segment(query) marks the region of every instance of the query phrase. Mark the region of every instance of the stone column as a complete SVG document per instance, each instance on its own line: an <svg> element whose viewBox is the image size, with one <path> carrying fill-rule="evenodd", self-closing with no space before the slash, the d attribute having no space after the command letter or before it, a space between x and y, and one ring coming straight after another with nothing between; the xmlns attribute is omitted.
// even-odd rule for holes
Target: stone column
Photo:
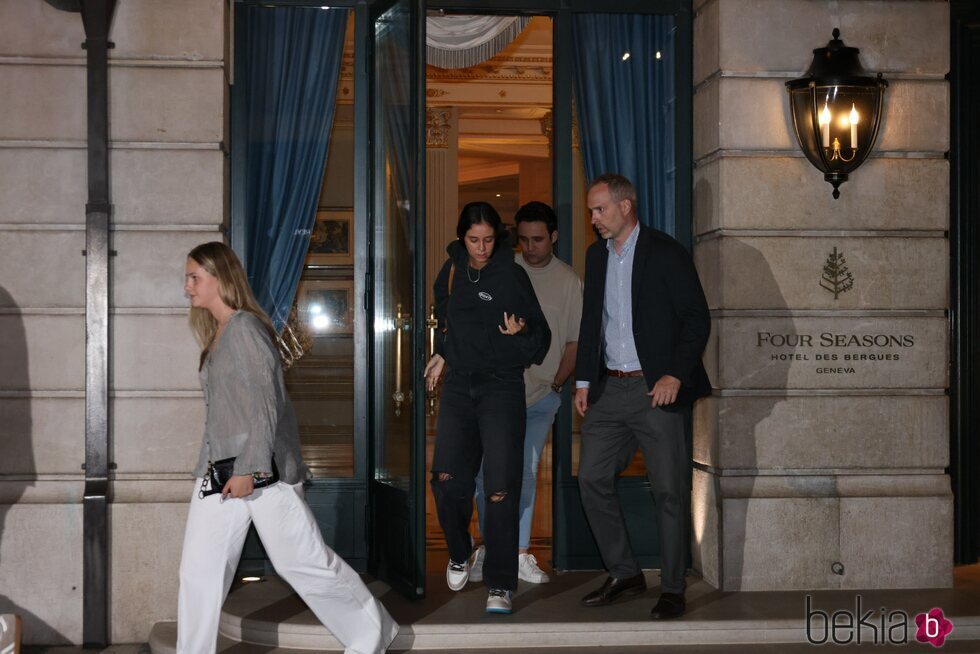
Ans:
<svg viewBox="0 0 980 654"><path fill-rule="evenodd" d="M436 277L446 258L445 249L448 243L455 238L455 230L459 212L458 187L458 110L450 107L434 107L426 109L426 200L426 289L427 307L433 302L432 287Z"/></svg>
<svg viewBox="0 0 980 654"><path fill-rule="evenodd" d="M944 587L952 585L952 500L948 475L947 326L949 249L947 240L949 91L943 76L948 69L948 4L931 2L871 1L696 0L694 59L695 256L713 313L712 338L705 356L716 393L697 407L695 419L693 517L695 565L709 582L725 590ZM838 26L847 45L860 48L864 66L890 80L876 152L841 188L841 199L832 200L830 184L803 157L794 139L784 81L801 75L812 58L811 49L825 45ZM824 268L833 256L843 256L847 271Z"/></svg>
<svg viewBox="0 0 980 654"><path fill-rule="evenodd" d="M550 205L552 204L552 161L548 159L521 159L519 165L519 206L534 201L544 202Z"/></svg>
<svg viewBox="0 0 980 654"><path fill-rule="evenodd" d="M553 205L553 187L552 182L553 164L552 160L553 152L552 134L553 130L553 114L549 111L546 115L539 119L542 134L548 138L548 146L549 156L545 158L523 158L519 160L519 174L518 205L522 206L529 202L538 201Z"/></svg>

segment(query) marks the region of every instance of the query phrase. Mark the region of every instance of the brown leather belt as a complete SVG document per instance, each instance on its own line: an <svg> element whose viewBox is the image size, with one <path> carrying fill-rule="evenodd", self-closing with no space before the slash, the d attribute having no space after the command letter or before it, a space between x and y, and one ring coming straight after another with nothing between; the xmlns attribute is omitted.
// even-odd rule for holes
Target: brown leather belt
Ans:
<svg viewBox="0 0 980 654"><path fill-rule="evenodd" d="M642 377L643 375L642 370L627 371L623 371L611 369L606 368L606 374L611 377L621 378L634 377Z"/></svg>

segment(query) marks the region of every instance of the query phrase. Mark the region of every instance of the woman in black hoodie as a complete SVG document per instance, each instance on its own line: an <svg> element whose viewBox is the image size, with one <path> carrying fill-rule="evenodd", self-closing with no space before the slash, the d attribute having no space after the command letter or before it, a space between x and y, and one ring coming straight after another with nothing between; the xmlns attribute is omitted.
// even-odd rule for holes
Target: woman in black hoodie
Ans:
<svg viewBox="0 0 980 654"><path fill-rule="evenodd" d="M429 390L434 388L445 367L449 365L441 393L431 484L441 525L446 538L450 557L446 579L451 590L462 590L468 579L472 541L468 531L472 510L476 475L483 463L486 498L484 581L489 590L487 612L510 614L518 577L517 563L519 515L525 425L524 368L542 362L550 343L550 331L526 272L515 262L510 240L496 211L488 203L476 202L464 206L457 225L457 239L447 246L448 257L435 282L436 315L440 326L435 351L424 372Z"/></svg>

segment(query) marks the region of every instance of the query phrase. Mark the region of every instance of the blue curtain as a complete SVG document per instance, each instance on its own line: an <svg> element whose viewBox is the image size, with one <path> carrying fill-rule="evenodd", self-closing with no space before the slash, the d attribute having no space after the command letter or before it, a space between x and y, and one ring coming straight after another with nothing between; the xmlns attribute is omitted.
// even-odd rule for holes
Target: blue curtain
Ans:
<svg viewBox="0 0 980 654"><path fill-rule="evenodd" d="M308 249L324 174L347 20L347 9L294 8L268 8L247 6L238 27L245 30L242 66L236 84L244 84L245 173L244 180L245 264L250 283L262 308L270 315L277 329L281 329L289 314Z"/></svg>
<svg viewBox="0 0 980 654"><path fill-rule="evenodd" d="M638 216L643 223L671 234L675 233L674 186L675 171L674 158L674 20L672 16L609 14L577 14L574 21L575 83L574 90L580 137L587 177L592 179L605 172L619 173L630 179L637 189Z"/></svg>

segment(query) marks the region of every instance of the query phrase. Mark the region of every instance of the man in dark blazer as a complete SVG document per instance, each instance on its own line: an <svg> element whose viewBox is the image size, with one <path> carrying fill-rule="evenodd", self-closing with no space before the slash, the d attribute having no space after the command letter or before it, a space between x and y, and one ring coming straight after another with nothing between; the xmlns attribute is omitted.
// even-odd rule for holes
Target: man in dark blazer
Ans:
<svg viewBox="0 0 980 654"><path fill-rule="evenodd" d="M691 256L684 247L666 233L638 224L635 187L623 176L608 173L590 183L587 200L593 226L602 238L587 250L583 309L576 369L575 409L583 416L579 484L585 510L609 576L602 587L582 598L583 606L604 606L623 596L640 594L646 590L645 578L630 546L615 485L617 475L628 466L638 447L643 452L659 518L661 549L661 596L651 612L653 619L677 618L685 613L685 576L689 537L689 457L685 444L684 411L698 398L710 394L711 386L701 361L710 331L710 317L705 297Z"/></svg>

